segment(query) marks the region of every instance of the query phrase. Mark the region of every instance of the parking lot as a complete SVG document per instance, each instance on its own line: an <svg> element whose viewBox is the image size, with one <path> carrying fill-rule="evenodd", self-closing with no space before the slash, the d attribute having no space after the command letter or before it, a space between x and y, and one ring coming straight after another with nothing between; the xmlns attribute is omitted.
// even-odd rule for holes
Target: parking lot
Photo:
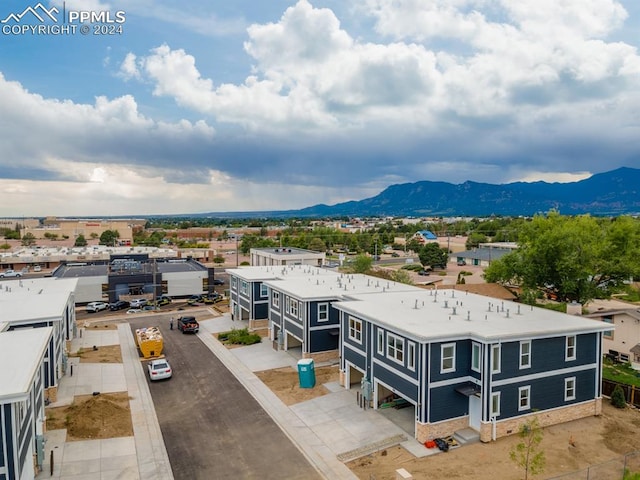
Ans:
<svg viewBox="0 0 640 480"><path fill-rule="evenodd" d="M305 479L320 478L316 471L296 447L248 392L197 336L169 329L169 318L179 312L151 314L128 319L133 333L136 328L158 325L164 338L164 353L174 372L172 379L148 383L175 479L239 478L246 479ZM208 311L194 309L188 314L210 318ZM145 362L141 360L142 368L146 369Z"/></svg>

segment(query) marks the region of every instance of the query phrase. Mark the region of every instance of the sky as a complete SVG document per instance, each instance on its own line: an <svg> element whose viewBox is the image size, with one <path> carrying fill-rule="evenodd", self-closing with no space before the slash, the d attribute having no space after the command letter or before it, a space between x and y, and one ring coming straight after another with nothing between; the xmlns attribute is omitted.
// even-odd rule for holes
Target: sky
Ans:
<svg viewBox="0 0 640 480"><path fill-rule="evenodd" d="M426 180L459 184L469 181L499 184L521 181L571 182L623 166L640 168L640 3L636 0L250 0L219 1L113 0L2 1L0 9L0 217L148 215L299 209L320 203L332 204L374 196L389 185Z"/></svg>

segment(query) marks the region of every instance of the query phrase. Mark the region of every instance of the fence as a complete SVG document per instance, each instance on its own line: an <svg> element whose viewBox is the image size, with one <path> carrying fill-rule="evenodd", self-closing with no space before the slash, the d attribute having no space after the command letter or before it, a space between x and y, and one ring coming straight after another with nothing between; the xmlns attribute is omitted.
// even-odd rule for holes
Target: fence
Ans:
<svg viewBox="0 0 640 480"><path fill-rule="evenodd" d="M620 385L624 392L626 401L627 403L636 407L640 408L640 389L637 387L631 385L620 383L606 379L602 379L602 395L610 397L614 389L618 385Z"/></svg>
<svg viewBox="0 0 640 480"><path fill-rule="evenodd" d="M547 479L548 480L623 480L626 473L635 473L640 472L640 451L636 451L606 462L594 465L582 470L576 471Z"/></svg>

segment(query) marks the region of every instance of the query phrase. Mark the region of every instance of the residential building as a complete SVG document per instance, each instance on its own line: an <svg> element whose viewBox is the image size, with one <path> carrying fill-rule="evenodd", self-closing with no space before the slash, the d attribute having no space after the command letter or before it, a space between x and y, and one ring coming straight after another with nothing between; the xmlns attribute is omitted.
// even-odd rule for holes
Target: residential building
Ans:
<svg viewBox="0 0 640 480"><path fill-rule="evenodd" d="M34 479L44 461L45 399L44 395L47 359L50 352L49 347L53 337L53 327L23 329L0 333L0 409L0 480Z"/></svg>
<svg viewBox="0 0 640 480"><path fill-rule="evenodd" d="M29 329L52 328L52 335L47 346L42 374L43 386L47 398L52 401L56 401L59 379L65 374L67 361L67 353L66 342L75 337L77 332L75 312L75 290L77 283L77 279L36 278L38 279L7 280L0 282L0 338L7 332Z"/></svg>
<svg viewBox="0 0 640 480"><path fill-rule="evenodd" d="M275 248L258 248L250 249L250 260L251 266L266 266L305 265L322 266L325 262L326 253L291 247L277 247Z"/></svg>
<svg viewBox="0 0 640 480"><path fill-rule="evenodd" d="M340 327L339 353L340 357L341 382L345 387L358 389L373 408L394 402L410 407L415 421L414 435L420 442L449 435L466 428L474 429L484 443L518 431L523 422L534 417L544 426L601 413L602 337L612 327L605 323L557 312L454 290L440 291L433 289L416 291L393 291L376 294L357 294L331 305L339 311Z"/></svg>
<svg viewBox="0 0 640 480"><path fill-rule="evenodd" d="M629 362L635 370L640 370L640 309L628 307L630 308L624 308L605 310L600 310L596 312L584 315L585 317L597 320L615 326L615 331L612 329L604 332L603 337L603 348L604 354L614 361L621 362Z"/></svg>
<svg viewBox="0 0 640 480"><path fill-rule="evenodd" d="M485 267L489 266L491 262L500 259L505 255L512 252L517 249L517 244L512 242L495 242L493 243L489 243L481 244L476 248L469 250L460 251L450 255L449 259L450 261L459 263L463 262L469 265Z"/></svg>

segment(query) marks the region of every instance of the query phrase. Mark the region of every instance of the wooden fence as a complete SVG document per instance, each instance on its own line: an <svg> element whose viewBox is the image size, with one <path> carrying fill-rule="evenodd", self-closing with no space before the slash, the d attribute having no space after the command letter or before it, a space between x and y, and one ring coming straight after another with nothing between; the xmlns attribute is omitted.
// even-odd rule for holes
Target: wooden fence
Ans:
<svg viewBox="0 0 640 480"><path fill-rule="evenodd" d="M624 392L627 403L636 407L640 407L640 388L626 384L621 383L605 379L602 379L602 394L606 396L610 397L614 389L617 385L621 386Z"/></svg>

